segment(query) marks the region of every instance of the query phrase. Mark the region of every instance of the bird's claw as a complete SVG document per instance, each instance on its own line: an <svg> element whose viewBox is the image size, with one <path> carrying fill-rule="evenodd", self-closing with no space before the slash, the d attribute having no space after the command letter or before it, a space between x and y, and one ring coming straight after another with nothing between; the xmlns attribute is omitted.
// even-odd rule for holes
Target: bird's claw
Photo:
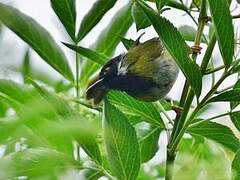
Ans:
<svg viewBox="0 0 240 180"><path fill-rule="evenodd" d="M180 116L183 110L181 107L173 105L172 108L174 112L175 110L175 113L179 116Z"/></svg>
<svg viewBox="0 0 240 180"><path fill-rule="evenodd" d="M202 47L198 46L199 45L195 45L191 47L192 53L193 54L201 54Z"/></svg>

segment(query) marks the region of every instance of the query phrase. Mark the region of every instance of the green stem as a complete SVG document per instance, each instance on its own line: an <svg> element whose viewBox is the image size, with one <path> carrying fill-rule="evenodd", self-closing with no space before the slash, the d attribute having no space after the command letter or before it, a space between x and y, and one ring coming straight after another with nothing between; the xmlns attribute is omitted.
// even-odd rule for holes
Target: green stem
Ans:
<svg viewBox="0 0 240 180"><path fill-rule="evenodd" d="M225 68L225 65L221 65L223 66L215 67L217 68L207 70L204 74L205 75L206 75L216 72Z"/></svg>
<svg viewBox="0 0 240 180"><path fill-rule="evenodd" d="M76 93L76 97L78 100L80 96L79 95L79 75L80 73L79 68L78 53L76 52L75 56L76 70L76 87L75 85Z"/></svg>
<svg viewBox="0 0 240 180"><path fill-rule="evenodd" d="M192 113L186 122L183 127L178 134L176 138L172 144L169 150L171 153L175 153L175 152L180 141L186 130L191 123L192 121L198 113L204 106L207 102L210 97L214 94L217 89L230 73L229 72L225 72L219 80L215 85L206 95L196 108Z"/></svg>

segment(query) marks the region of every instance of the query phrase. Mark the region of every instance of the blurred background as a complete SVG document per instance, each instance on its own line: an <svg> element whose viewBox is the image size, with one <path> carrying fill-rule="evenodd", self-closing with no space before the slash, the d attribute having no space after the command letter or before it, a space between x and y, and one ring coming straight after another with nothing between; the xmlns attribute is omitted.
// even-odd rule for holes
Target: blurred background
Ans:
<svg viewBox="0 0 240 180"><path fill-rule="evenodd" d="M68 58L70 66L74 69L75 65L75 61L74 52L62 45L61 42L66 42L71 43L71 41L51 7L49 0L0 0L0 2L13 6L34 19L48 30L65 53ZM19 82L22 82L22 77L16 73L15 69L18 69L21 65L23 61L25 52L29 47L11 31L6 28L1 26L0 33L0 78L9 79ZM81 46L88 47L95 42L99 35L101 35L101 31L109 24L114 13L128 2L127 0L118 0L116 4L104 17L100 22L81 42ZM192 20L184 12L177 10L172 11L166 11L162 14L168 19L178 28L185 25L189 25L196 29L196 26ZM46 75L54 79L61 79L61 76L44 62L40 58L34 51L30 49L30 58L32 67L46 73ZM77 8L77 27L79 27L81 21L84 16L92 6L96 0L76 0ZM138 32L137 33L135 25L132 25L126 35L127 38L135 39L143 32L147 33L142 37L141 42L157 35L152 27L147 28ZM229 112L229 103L217 103L208 108L207 111L202 112L201 117L211 117L220 113ZM180 74L174 86L168 95L170 98L178 100L180 97L184 82L184 78L182 74ZM161 147L157 155L150 163L155 164L165 159L166 143L166 134L162 134L159 142ZM214 51L213 60L215 67L222 64L222 60L217 45ZM205 76L203 84L203 95L211 88L212 76ZM219 89L220 90L233 85L238 77L235 75L227 79ZM239 138L240 134L231 124L227 116L217 120L217 121L225 124L232 128ZM233 16L240 13L240 7L235 0L234 0L231 7ZM238 35L238 40L240 37L240 19L234 20L235 30ZM120 43L116 50L115 55L126 51L123 45ZM221 76L221 70L217 73L215 73L215 81ZM202 52L204 52L206 48L205 44L200 44L203 48ZM204 30L205 34L210 30L208 26ZM236 53L236 58L240 58L239 53ZM188 42L189 46L193 45L193 42ZM197 21L197 14L193 14ZM203 57L200 54L198 61ZM173 113L169 113L170 117L174 115ZM237 52L239 52L239 47L237 47ZM191 3L186 0L185 3ZM75 94L73 90L71 94ZM147 165L145 169L149 169Z"/></svg>

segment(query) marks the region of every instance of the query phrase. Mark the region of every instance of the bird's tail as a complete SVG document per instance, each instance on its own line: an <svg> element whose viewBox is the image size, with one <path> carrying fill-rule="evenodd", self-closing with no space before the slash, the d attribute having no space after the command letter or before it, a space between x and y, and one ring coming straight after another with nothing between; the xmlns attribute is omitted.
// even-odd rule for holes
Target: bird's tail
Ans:
<svg viewBox="0 0 240 180"><path fill-rule="evenodd" d="M99 76L97 76L91 80L88 85L86 93L86 99L88 100L93 99L93 101L95 105L100 103L106 94L107 94L108 90L103 84L103 79L99 79Z"/></svg>

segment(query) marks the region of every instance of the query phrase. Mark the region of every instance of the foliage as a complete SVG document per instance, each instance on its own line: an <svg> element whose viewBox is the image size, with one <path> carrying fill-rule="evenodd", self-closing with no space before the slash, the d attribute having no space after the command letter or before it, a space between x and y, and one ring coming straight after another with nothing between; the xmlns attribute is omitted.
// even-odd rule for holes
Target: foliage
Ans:
<svg viewBox="0 0 240 180"><path fill-rule="evenodd" d="M83 45L82 41L108 13L116 4L117 0L97 0L82 20L78 30L76 3L88 3L72 0L51 0L51 7L69 36L71 42L63 42L63 48L70 49L76 57L76 67L71 68L70 64L71 60L65 56L64 52L46 29L36 21L19 10L0 2L0 29L4 26L12 31L28 45L18 66L10 68L14 75L22 76L22 81L16 80L0 79L0 149L3 153L0 158L0 179L64 179L70 179L68 174L83 175L78 177L91 180L103 177L110 179L139 180L164 178L168 180L177 179L240 179L240 142L239 138L240 122L240 113L237 109L240 103L240 80L236 80L231 87L219 91L223 82L234 74L239 74L240 64L237 34L233 32L236 26L233 22L239 15L233 17L227 0L194 0L190 3L174 0L129 0L122 8L115 12L110 23L102 31L94 44ZM137 100L123 92L115 91L109 92L102 103L96 107L84 98L84 93L90 77L113 56L117 46L122 43L127 50L136 44L133 38L125 35L133 24L137 31L153 27L162 42L181 70L185 78L185 84L180 99L175 100L170 103L164 100L157 102L144 102ZM190 17L197 28L184 24L178 28L163 15L166 10L174 13L178 11ZM33 65L32 50L40 56L42 60L61 75L61 79L55 79L40 68ZM227 102L230 106L230 111L211 117L202 116L202 112L209 110L213 104ZM196 46L203 42L207 49L202 52L203 58L196 53L191 54L191 50L188 44L189 40ZM222 65L218 67L212 59L216 43L217 41L222 61ZM169 115L173 104L183 111L175 117ZM218 122L218 118L228 116L232 123L232 127ZM165 148L162 142L168 142L166 153L168 160L160 160L159 155L165 157ZM205 77L211 74L212 84L205 81ZM211 27L209 34L203 31L206 26ZM215 79L216 72L221 75L219 79ZM77 95L72 95L74 89Z"/></svg>

